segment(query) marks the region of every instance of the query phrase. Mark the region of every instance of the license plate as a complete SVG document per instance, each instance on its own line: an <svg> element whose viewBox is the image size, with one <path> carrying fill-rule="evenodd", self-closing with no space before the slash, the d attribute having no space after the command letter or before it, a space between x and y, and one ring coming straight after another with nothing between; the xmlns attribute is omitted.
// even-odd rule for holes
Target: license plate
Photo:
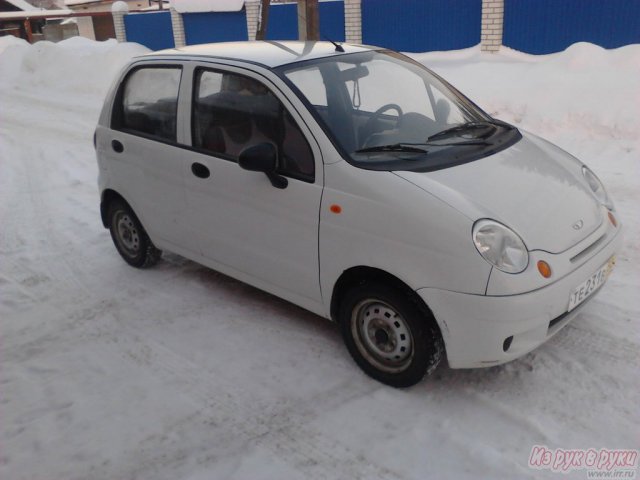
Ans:
<svg viewBox="0 0 640 480"><path fill-rule="evenodd" d="M585 300L601 286L603 285L608 278L615 264L615 257L612 257L609 261L594 273L574 290L570 296L568 311L571 311Z"/></svg>

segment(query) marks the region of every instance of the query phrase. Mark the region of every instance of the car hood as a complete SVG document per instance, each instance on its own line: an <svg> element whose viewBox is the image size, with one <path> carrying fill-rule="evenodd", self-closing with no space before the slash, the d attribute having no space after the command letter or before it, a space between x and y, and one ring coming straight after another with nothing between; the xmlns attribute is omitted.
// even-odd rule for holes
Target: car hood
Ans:
<svg viewBox="0 0 640 480"><path fill-rule="evenodd" d="M542 250L552 253L559 253L571 247L594 231L600 224L603 218L601 208L588 186L581 173L582 164L568 153L537 137L523 132L523 138L513 146L494 155L465 164L437 171L424 173L404 171L398 171L394 173L447 203L473 220L484 218L492 218L510 227L520 235L529 250Z"/></svg>

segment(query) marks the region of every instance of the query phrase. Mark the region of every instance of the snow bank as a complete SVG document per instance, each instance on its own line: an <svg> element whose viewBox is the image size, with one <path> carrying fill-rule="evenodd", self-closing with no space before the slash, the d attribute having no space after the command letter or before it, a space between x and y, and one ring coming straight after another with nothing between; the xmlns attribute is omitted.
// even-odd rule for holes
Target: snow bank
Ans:
<svg viewBox="0 0 640 480"><path fill-rule="evenodd" d="M492 115L530 130L543 134L560 130L577 128L593 137L632 139L640 136L640 45L631 45L612 50L606 50L593 44L577 43L560 53L540 56L529 55L503 47L497 54L482 53L476 48L455 52L437 52L411 55L440 74Z"/></svg>
<svg viewBox="0 0 640 480"><path fill-rule="evenodd" d="M117 73L131 57L147 53L148 49L138 44L132 43L119 44L114 40L98 42L79 37L75 37L56 43L44 41L31 45L25 41L9 36L0 38L0 88L10 88L47 90L52 92L59 92L94 95L98 97L103 97Z"/></svg>
<svg viewBox="0 0 640 480"><path fill-rule="evenodd" d="M15 37L11 35L8 35L0 37L0 53L2 53L6 48L14 46L18 46L27 47L29 43L22 39Z"/></svg>

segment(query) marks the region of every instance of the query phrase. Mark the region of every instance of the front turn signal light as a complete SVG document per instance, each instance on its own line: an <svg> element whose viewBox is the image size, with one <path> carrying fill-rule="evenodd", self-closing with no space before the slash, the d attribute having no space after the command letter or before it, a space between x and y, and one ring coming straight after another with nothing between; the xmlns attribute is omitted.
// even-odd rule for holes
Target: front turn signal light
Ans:
<svg viewBox="0 0 640 480"><path fill-rule="evenodd" d="M537 266L540 273L544 278L550 278L552 274L552 271L550 265L546 262L541 260L537 262Z"/></svg>
<svg viewBox="0 0 640 480"><path fill-rule="evenodd" d="M617 227L617 221L615 217L611 211L608 212L608 217L611 223L614 227Z"/></svg>

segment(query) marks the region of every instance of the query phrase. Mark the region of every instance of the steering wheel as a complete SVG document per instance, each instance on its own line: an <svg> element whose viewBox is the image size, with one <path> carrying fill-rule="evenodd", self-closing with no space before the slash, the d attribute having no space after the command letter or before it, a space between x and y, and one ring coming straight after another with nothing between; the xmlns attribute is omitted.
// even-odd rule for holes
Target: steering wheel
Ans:
<svg viewBox="0 0 640 480"><path fill-rule="evenodd" d="M398 112L398 117L395 124L393 128L395 128L399 122L403 115L403 111L399 105L391 103L382 106L373 113L373 114L367 121L363 127L361 131L370 136L373 132L372 131L375 124L379 119L383 113L389 110L394 110Z"/></svg>

